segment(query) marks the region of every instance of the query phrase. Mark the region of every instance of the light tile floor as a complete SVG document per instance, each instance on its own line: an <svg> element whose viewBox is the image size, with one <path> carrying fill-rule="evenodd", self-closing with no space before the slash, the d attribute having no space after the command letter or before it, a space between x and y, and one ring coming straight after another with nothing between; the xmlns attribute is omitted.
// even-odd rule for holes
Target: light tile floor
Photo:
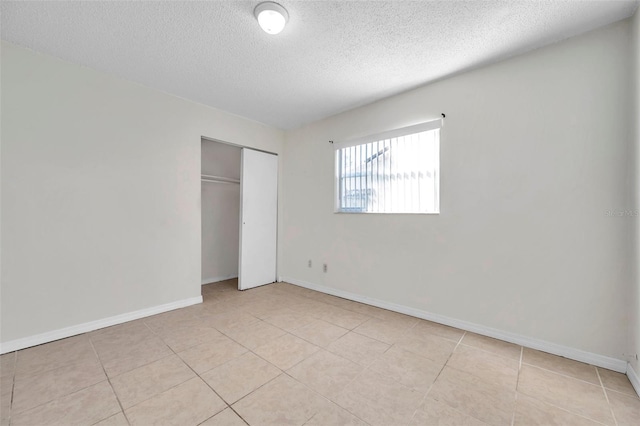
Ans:
<svg viewBox="0 0 640 426"><path fill-rule="evenodd" d="M235 279L202 287L205 303L0 356L1 392L0 421L2 425L139 425L162 424L189 425L484 425L640 425L640 401L625 375L445 326L281 283L239 292Z"/></svg>

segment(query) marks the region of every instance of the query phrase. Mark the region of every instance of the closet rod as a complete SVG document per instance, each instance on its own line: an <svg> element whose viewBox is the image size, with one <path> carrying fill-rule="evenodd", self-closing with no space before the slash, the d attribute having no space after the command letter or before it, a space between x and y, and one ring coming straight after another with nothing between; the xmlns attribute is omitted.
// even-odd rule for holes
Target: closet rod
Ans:
<svg viewBox="0 0 640 426"><path fill-rule="evenodd" d="M239 184L241 180L211 175L203 175L205 174L201 175L201 181L203 182L218 183L222 183Z"/></svg>

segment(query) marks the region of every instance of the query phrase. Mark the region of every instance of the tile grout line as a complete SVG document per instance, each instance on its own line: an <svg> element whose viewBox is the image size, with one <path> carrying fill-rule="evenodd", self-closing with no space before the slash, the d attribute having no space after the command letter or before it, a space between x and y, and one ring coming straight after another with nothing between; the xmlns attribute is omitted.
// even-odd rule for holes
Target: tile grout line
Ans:
<svg viewBox="0 0 640 426"><path fill-rule="evenodd" d="M86 361L72 361L74 362L69 362L59 366L45 370L42 371L35 374L30 374L26 375L23 379L30 379L46 374L54 372L61 369L70 367L76 365L86 363ZM77 336L81 336L82 334L81 335L77 335ZM82 333L85 334L87 333Z"/></svg>
<svg viewBox="0 0 640 426"><path fill-rule="evenodd" d="M452 356L460 345L461 345L462 340L463 340L467 333L465 330L462 335L457 342L451 353L447 358L441 370L442 371L446 367ZM439 374L436 378L436 380L441 375ZM435 384L435 379L434 382Z"/></svg>
<svg viewBox="0 0 640 426"><path fill-rule="evenodd" d="M516 390L516 402L517 400L517 387L519 383L521 368L525 365L563 377L573 380L576 380L589 385L598 386L593 383L589 382L551 370L531 364L526 363L523 358L525 346L521 346L521 353ZM539 399L531 395L527 395L528 397L541 402L548 405L561 410L570 414L575 415L587 420L601 424L603 423L598 421L562 407L546 401L542 401ZM486 351L484 352L491 353Z"/></svg>
<svg viewBox="0 0 640 426"><path fill-rule="evenodd" d="M235 339L224 331L219 329L214 326L213 328L229 339L241 346L247 350L246 354L249 352L271 365L283 372L285 371L280 368L271 362L260 355L253 349L249 347ZM269 322L264 319L254 316L257 320L257 322L262 322L269 325L279 329L285 333L271 340L276 340L288 334L292 336L300 339L319 348L320 350L324 348L307 341L300 337L295 335L291 332ZM203 372L203 374L214 369L233 361L233 358L213 368ZM307 359L308 357L289 367L290 369ZM264 344L259 346L255 350L265 345ZM316 351L309 356L309 357L318 352Z"/></svg>
<svg viewBox="0 0 640 426"><path fill-rule="evenodd" d="M283 372L286 371L279 367L256 352L254 351L267 344L261 345L254 349L251 348L234 339L234 338L224 333L223 331L216 329L223 335L247 350L248 351L244 353L251 353L259 358ZM298 337L289 332L263 320L258 318L259 321L264 322L277 328L285 332L284 334L272 339L272 341L276 340L288 334L294 337ZM204 372L203 374L224 365L234 360L232 359ZM298 362L289 368L292 368L307 359L311 356L318 352L317 350L308 357ZM320 349L324 349L317 345L313 344ZM303 341L305 339L299 338ZM311 342L306 343L312 344ZM241 356L245 354L239 355Z"/></svg>
<svg viewBox="0 0 640 426"><path fill-rule="evenodd" d="M612 425L607 425L599 421L568 409L540 399L534 396L523 393L526 397L550 406L567 413L587 420L591 422L599 424L605 426L610 426Z"/></svg>
<svg viewBox="0 0 640 426"><path fill-rule="evenodd" d="M386 342L374 337L367 335L357 331L356 329L373 319L376 319L380 321L388 321L385 319L380 319L375 317L371 317L359 325L350 330L349 331L384 344L389 345L388 349L396 343L390 343ZM416 321L416 322L399 333L401 336L405 336L409 331L416 327L419 322L420 321ZM451 340L435 335L427 333L430 336L449 341Z"/></svg>
<svg viewBox="0 0 640 426"><path fill-rule="evenodd" d="M94 353L99 362L105 376L114 395L124 417L128 424L131 425L131 423L128 418L123 407L119 397L118 396L105 369L104 365L98 353L90 336L87 333L87 337ZM99 421L105 420L104 418ZM112 416L106 417L108 418Z"/></svg>
<svg viewBox="0 0 640 426"><path fill-rule="evenodd" d="M58 396L52 399L47 400L29 408L24 409L18 412L13 409L13 405L15 393L15 386L17 381L15 377L18 372L14 371L14 376L12 384L11 407L11 415L25 413L42 406L49 404L58 400L80 392L105 381L103 380L78 388L73 391ZM74 361L55 368L49 369L39 373L27 376L27 379L32 379L42 375L50 373L61 369L85 363L87 361ZM71 337L85 336L89 342L93 353L96 357L98 363L106 378L108 378L101 361L96 352L92 342L89 336L89 332L84 333ZM16 357L16 363L18 358L18 351L15 351ZM98 421L106 420L104 418ZM45 344L37 346L47 345Z"/></svg>
<svg viewBox="0 0 640 426"><path fill-rule="evenodd" d="M259 386L255 389L233 402L233 404L228 404L229 408L232 408L235 413L236 411L232 406L243 400L251 395L268 384L272 382L285 373L285 372L281 370L280 369L281 373Z"/></svg>
<svg viewBox="0 0 640 426"><path fill-rule="evenodd" d="M231 405L228 401L221 396L209 383L184 360L182 358L171 346L167 345L167 346L171 351L176 356L201 380L207 385L220 400L225 403L225 405L239 417L244 423L249 424ZM236 343L245 348L249 352L253 353L250 349L238 342L215 327L212 328L216 330L221 334ZM206 373L217 368L229 363L234 360L232 359L221 364L206 371L203 371L202 374ZM223 409L200 422L203 423L212 418L216 416L225 410ZM173 386L163 392L165 392L176 387L181 385L181 384L186 382L186 381ZM163 338L158 335L145 323L152 333L156 334L161 340ZM253 391L249 392L246 396L251 394L258 389L254 389ZM234 404L244 398L244 396L237 401L234 402ZM191 348L199 345L194 345L189 348ZM263 321L262 319L258 318L259 321ZM268 380L270 381L266 383L268 383L272 380ZM188 348L184 350L188 350ZM239 355L241 356L245 354Z"/></svg>
<svg viewBox="0 0 640 426"><path fill-rule="evenodd" d="M302 425L302 426L306 426L312 419L316 417L317 413L317 412L313 414L312 417L305 421Z"/></svg>
<svg viewBox="0 0 640 426"><path fill-rule="evenodd" d="M172 353L182 361L195 375L198 378L208 387L212 390L217 397L229 408L231 408L227 401L212 388L196 371L173 350L170 346L166 344L162 338L158 335L145 323L144 323L147 328L155 335L162 340ZM160 393L163 393L175 388L185 383L192 379L188 379L167 389ZM214 413L212 417L225 410L223 409L218 412ZM144 401L142 401L134 405L138 405ZM163 359L167 358L168 356L164 358ZM146 401L152 398L145 400ZM207 419L203 420L206 421Z"/></svg>
<svg viewBox="0 0 640 426"><path fill-rule="evenodd" d="M290 334L303 340L310 344L320 347L322 349L325 347L320 345L319 345L311 341L304 337L291 333ZM330 342L329 342L327 346L336 341L342 337L350 332L350 330L346 330L345 328L346 332ZM319 320L317 321L321 321L323 320Z"/></svg>
<svg viewBox="0 0 640 426"><path fill-rule="evenodd" d="M230 404L228 407L228 408L234 412L246 425L249 425L248 421L244 419L241 414L236 411ZM218 412L216 415L219 414Z"/></svg>
<svg viewBox="0 0 640 426"><path fill-rule="evenodd" d="M377 318L375 316L352 310L344 307L337 304L328 303L321 300L316 300L316 299L305 294L301 297L317 302L325 304L332 307L342 309L348 312L369 317L370 318L366 320L354 327L351 331L359 326L363 324L372 318ZM341 296L327 295L329 296L337 298L343 301L349 302L355 304L359 304L365 306L383 310L383 311L394 312L383 308L379 308L374 306L344 298L340 297ZM316 290L306 289L314 293L326 295L327 294ZM294 287L299 287L298 285Z"/></svg>
<svg viewBox="0 0 640 426"><path fill-rule="evenodd" d="M483 352L490 355L505 359L512 360L509 356L505 356L505 355L488 350L481 347L467 344L463 343L460 345L470 348ZM502 342L508 343L515 346L519 346L514 344L497 339L494 340L498 340ZM465 332L465 334L467 333L469 332Z"/></svg>
<svg viewBox="0 0 640 426"><path fill-rule="evenodd" d="M521 346L520 357L519 362L518 373L516 382L514 407L512 417L511 426L515 426L515 420L518 398L518 389L521 371L522 367L523 359L524 346Z"/></svg>
<svg viewBox="0 0 640 426"><path fill-rule="evenodd" d="M118 375L113 378L115 378L131 372L140 368L148 366L154 363L162 361L172 356L175 356L191 370L195 375L195 376L172 386L165 390L159 394L153 396L138 402L132 406L127 408L130 409L143 403L163 393L173 389L179 386L196 377L200 378L202 380L208 385L204 379L202 379L198 373L194 370L168 345L164 341L150 326L143 321L143 323L149 330L153 334L161 340L169 349L172 353L159 359L150 362ZM108 375L104 372L108 379L119 403L120 402L116 392L112 385ZM123 412L128 421L125 411L121 404L120 404ZM224 402L226 403L225 399L219 398ZM214 393L218 394L214 390ZM214 415L219 414L215 413ZM209 420L205 419L204 421Z"/></svg>
<svg viewBox="0 0 640 426"><path fill-rule="evenodd" d="M610 401L599 372L597 366L596 369L596 373L600 383L602 391L604 394L610 411L614 421L614 425L618 426L618 423Z"/></svg>
<svg viewBox="0 0 640 426"><path fill-rule="evenodd" d="M607 425L599 421L574 411L572 411L566 408L547 401L544 401L535 396L523 393L525 396L534 400L550 406L567 413L598 424L605 426L610 426L612 425Z"/></svg>
<svg viewBox="0 0 640 426"><path fill-rule="evenodd" d="M185 361L168 345L167 345L172 352L176 356L201 380L220 398L220 400L224 402L227 408L231 409L245 424L250 425L242 416L242 415L235 410L231 403L228 402L198 373ZM233 339L233 338L214 326L212 328L216 330L224 336L248 350L240 356L242 356L247 353L252 353L271 365L273 364L256 354L251 349ZM233 403L234 404L245 398L272 381L285 372L275 366L281 373L247 394ZM217 368L227 364L235 359L231 359L217 366L203 372L202 375ZM221 413L224 409L215 413L210 417L201 422L201 424ZM145 323L146 326L158 337L161 339L163 338L156 333ZM164 391L165 392L187 382L185 381ZM260 318L256 317L258 321L267 322ZM199 345L194 345L190 347L198 346ZM184 350L190 349L188 348Z"/></svg>
<svg viewBox="0 0 640 426"><path fill-rule="evenodd" d="M369 423L360 418L358 415L352 412L348 409L342 406L335 401L313 389L305 383L301 382L296 378L292 376L285 370L283 373L315 394L316 394L330 403L333 404L349 413L356 418L369 425ZM347 383L341 391L337 393L336 397L342 394L347 387L369 367L363 367L362 371L355 376L349 383ZM303 425L308 423L318 413L316 412L311 418L307 419ZM335 354L333 355L340 356ZM354 362L349 360L347 361Z"/></svg>
<svg viewBox="0 0 640 426"><path fill-rule="evenodd" d="M195 377L199 378L205 385L211 389L214 393L227 407L215 413L208 418L203 420L200 424L205 422L219 414L227 408L231 409L244 423L249 424L220 394L199 374L185 361L178 354L175 350L165 343L163 338L153 330L143 321L144 325L155 335L162 340L175 356L195 374ZM226 337L240 345L244 346L234 340L215 327L211 327ZM162 392L163 393L179 386L191 379L185 381L171 387ZM226 364L233 360L228 360L222 364L204 372L203 374L214 369ZM186 350L199 345L194 345L184 350ZM145 401L140 402L135 405L137 405ZM145 400L146 401L152 398ZM245 347L249 351L249 349ZM239 356L245 355L243 354Z"/></svg>
<svg viewBox="0 0 640 426"><path fill-rule="evenodd" d="M324 347L308 341L303 338L296 335L292 332L278 326L267 321L268 317L264 319L255 317L260 321L277 328L284 332L284 334L275 338L274 340L278 339L288 334L289 335L300 339L318 348L318 350L308 356L285 370L281 369L270 361L269 361L254 351L265 345L260 345L259 347L254 349L250 348L226 334L223 330L218 330L219 332L235 342L244 347L250 352L271 365L273 365L287 375L297 381L298 380L289 375L286 371L300 364L322 350L324 350L347 361L354 362L346 358L329 350L328 347ZM342 335L330 343L332 343L347 335L351 332L353 332L361 336L366 337L389 346L385 351L389 350L393 344L389 344L353 331L358 327L374 317L370 317L361 324L351 329L345 328L335 324L325 321L330 324L348 330ZM322 318L314 317L318 320L323 321ZM298 327L292 331L294 331L303 327ZM369 368L369 366L365 366L364 369ZM359 365L361 364L355 363L355 364ZM367 316L369 315L361 314Z"/></svg>
<svg viewBox="0 0 640 426"><path fill-rule="evenodd" d="M584 384L587 384L593 386L598 386L598 384L572 376L553 370L540 366L534 364L530 364L526 362L523 362L522 365L528 366L554 374L569 379L578 381ZM601 380L599 380L600 386L604 389L608 389L603 385ZM594 365L593 367L597 370L597 369ZM597 374L597 375L599 379L599 374Z"/></svg>
<svg viewBox="0 0 640 426"><path fill-rule="evenodd" d="M453 354L461 343L467 332L464 330L462 336L458 340L455 346L452 351L447 358L447 359L442 366L440 370L427 390L420 403L414 412L411 418L413 419L420 408L425 402L428 396L434 385L447 365ZM459 412L458 410L451 406L451 408ZM447 403L446 405L450 407Z"/></svg>
<svg viewBox="0 0 640 426"><path fill-rule="evenodd" d="M11 395L10 399L8 423L10 426L12 422L13 410L13 403L16 378L15 380L17 370L18 354L19 351L15 351L14 354L14 365L13 372L11 380L12 380L11 385Z"/></svg>
<svg viewBox="0 0 640 426"><path fill-rule="evenodd" d="M356 414L352 412L345 407L341 406L338 402L333 400L326 396L313 389L305 383L301 382L296 378L290 375L287 371L283 371L284 375L285 374L312 392L316 394L330 403L330 404L334 404L338 407L349 413L356 418L360 420L364 423L368 425L369 423L365 421ZM337 400L337 396L342 394L349 384L353 382L362 372L367 369L365 366L360 374L355 376L353 380L348 383L341 391L337 393L336 398ZM305 422L305 424L309 422L318 413L316 412L312 417Z"/></svg>
<svg viewBox="0 0 640 426"><path fill-rule="evenodd" d="M467 331L463 331L463 333L461 337L459 339L452 353L454 353L457 348L462 342L467 333ZM447 359L447 363L449 360L450 359Z"/></svg>
<svg viewBox="0 0 640 426"><path fill-rule="evenodd" d="M314 355L318 353L318 350L308 357L290 367L289 369L285 370L281 370L283 375L284 374L302 385L314 393L325 399L331 403L334 404L349 413L363 422L368 425L368 423L362 419L356 414L334 401L323 395L311 388L306 384L301 382L297 379L289 374L288 371L289 370L300 364ZM320 350L323 350L335 356L362 367L362 369L354 378L350 380L338 394L339 395L343 393L345 389L366 371L371 365L364 366L360 364L331 351L327 348L318 346ZM342 337L349 334L350 332L354 332L353 329L346 329L348 330ZM309 419L304 423L307 424L313 417ZM253 353L263 359L265 359L261 357L257 353ZM250 394L248 394L248 395L240 399L243 399ZM265 361L270 362L266 358ZM256 392L255 390L250 393ZM390 348L393 345L389 345ZM367 335L363 337L368 337ZM376 340L375 338L371 340ZM338 338L336 341L340 339ZM259 386L261 387L265 385Z"/></svg>
<svg viewBox="0 0 640 426"><path fill-rule="evenodd" d="M425 402L429 396L431 390L449 362L449 361L455 352L462 343L462 339L468 334L464 329L462 335L458 340L453 348L453 349L442 366L442 367L433 381L422 398L418 407L413 413L412 419L416 416L416 414L420 408ZM441 402L446 405L446 406L459 413L465 414L456 408L452 407L448 404L444 402ZM483 421L481 420L469 415L471 417L479 421ZM448 368L454 368L453 366Z"/></svg>

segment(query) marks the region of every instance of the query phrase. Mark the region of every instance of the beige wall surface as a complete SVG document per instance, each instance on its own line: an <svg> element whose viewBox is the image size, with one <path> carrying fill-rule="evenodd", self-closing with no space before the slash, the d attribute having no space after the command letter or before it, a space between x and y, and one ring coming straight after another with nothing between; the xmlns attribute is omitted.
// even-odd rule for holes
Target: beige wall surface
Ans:
<svg viewBox="0 0 640 426"><path fill-rule="evenodd" d="M286 133L281 276L395 304L621 360L625 358L628 328L626 295L632 269L628 246L631 219L615 215L630 208L627 158L630 152L629 117L625 109L629 102L630 61L628 20L497 64L462 74ZM334 214L334 151L328 141L348 139L438 118L442 112L446 115L441 141L441 215ZM328 263L328 272L322 273L321 263ZM313 260L313 268L306 267L309 259Z"/></svg>
<svg viewBox="0 0 640 426"><path fill-rule="evenodd" d="M201 287L200 146L202 136L278 153L282 152L284 136L280 130L31 51L2 41L1 51L2 117L1 191L2 197L1 341L6 342L199 296Z"/></svg>

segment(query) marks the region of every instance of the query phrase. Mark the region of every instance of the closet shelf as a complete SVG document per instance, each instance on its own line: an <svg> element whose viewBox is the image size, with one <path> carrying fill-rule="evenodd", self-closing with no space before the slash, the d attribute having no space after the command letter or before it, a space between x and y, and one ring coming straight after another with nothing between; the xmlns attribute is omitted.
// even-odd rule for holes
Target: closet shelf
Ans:
<svg viewBox="0 0 640 426"><path fill-rule="evenodd" d="M201 181L203 182L218 183L239 184L241 180L237 179L229 178L218 176L210 175L206 175L202 174L201 177Z"/></svg>

